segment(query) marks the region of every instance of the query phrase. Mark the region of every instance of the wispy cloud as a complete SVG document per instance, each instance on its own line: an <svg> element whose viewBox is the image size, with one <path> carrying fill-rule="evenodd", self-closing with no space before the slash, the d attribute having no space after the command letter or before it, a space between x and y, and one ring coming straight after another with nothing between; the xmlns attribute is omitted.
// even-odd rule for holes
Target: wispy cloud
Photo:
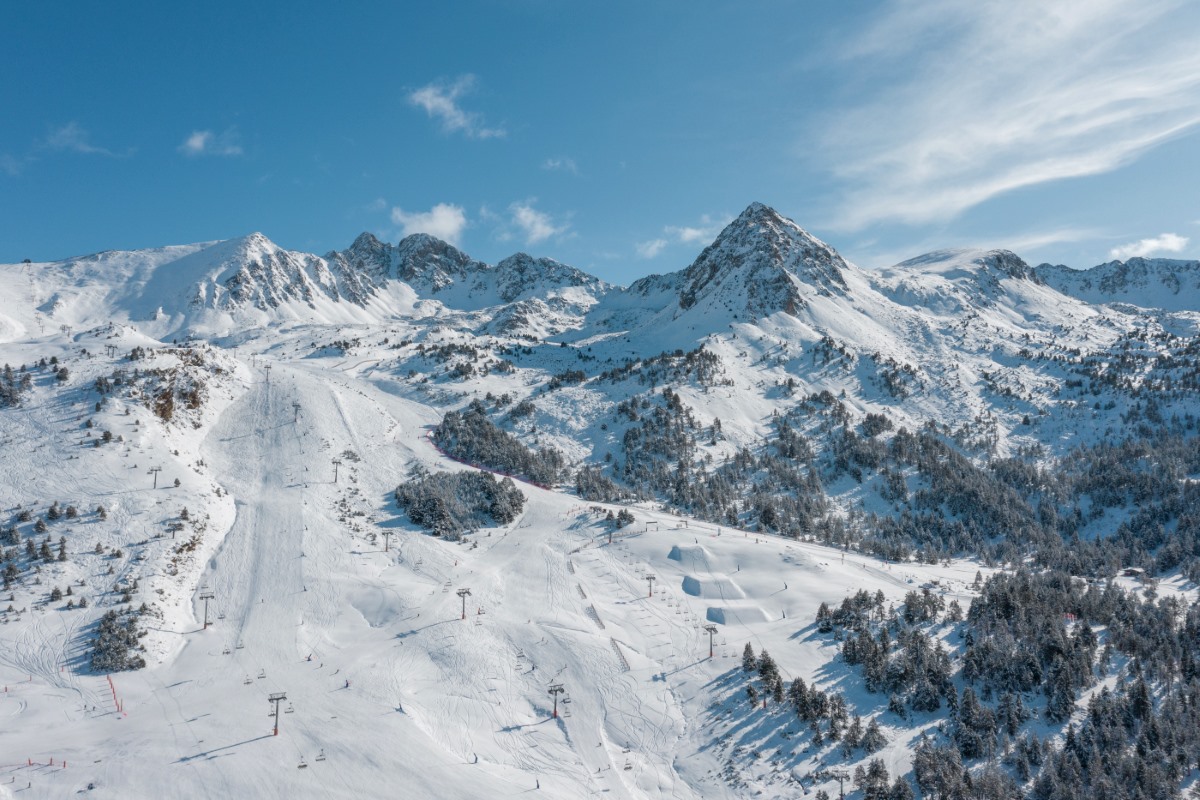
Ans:
<svg viewBox="0 0 1200 800"><path fill-rule="evenodd" d="M392 223L400 226L403 236L418 233L425 233L457 246L468 224L467 218L463 208L454 204L440 203L433 206L428 212L408 212L398 207L394 207L391 212Z"/></svg>
<svg viewBox="0 0 1200 800"><path fill-rule="evenodd" d="M445 82L436 82L411 92L408 97L410 103L425 110L429 117L439 121L444 131L448 133L461 132L471 138L484 139L504 137L507 133L503 128L485 126L480 113L463 110L458 100L474 88L476 80L472 74L466 74L449 83Z"/></svg>
<svg viewBox="0 0 1200 800"><path fill-rule="evenodd" d="M567 157L559 157L555 158L547 158L542 164L542 169L549 171L557 171L566 172L575 175L579 174L578 166L574 159Z"/></svg>
<svg viewBox="0 0 1200 800"><path fill-rule="evenodd" d="M514 202L509 207L512 222L523 234L527 245L537 244L553 236L559 236L567 232L570 226L565 222L556 222L548 213L537 210L533 206L537 199L532 199L524 202Z"/></svg>
<svg viewBox="0 0 1200 800"><path fill-rule="evenodd" d="M943 231L904 244L902 248L890 242L885 246L876 239L847 243L839 250L842 255L861 267L869 269L890 267L924 253L948 249L1007 249L1030 262L1030 252L1065 244L1109 238L1110 234L1099 228L1060 227L1047 229L1035 229L1005 233L991 233L983 237L948 234Z"/></svg>
<svg viewBox="0 0 1200 800"><path fill-rule="evenodd" d="M635 244L635 250L638 256L645 259L651 259L657 257L669 244L668 240L661 238L657 238L641 242Z"/></svg>
<svg viewBox="0 0 1200 800"><path fill-rule="evenodd" d="M19 175L23 170L29 159L27 158L18 158L6 153L0 153L0 172L12 176Z"/></svg>
<svg viewBox="0 0 1200 800"><path fill-rule="evenodd" d="M1026 250L1034 250L1052 246L1093 240L1109 236L1104 230L1096 228L1063 227L1045 230L1035 230L1012 234L998 239L992 246L1008 249L1020 254Z"/></svg>
<svg viewBox="0 0 1200 800"><path fill-rule="evenodd" d="M1135 257L1146 257L1154 254L1165 253L1180 253L1187 245L1190 238L1171 233L1164 233L1159 236L1143 239L1113 248L1110 252L1110 256L1114 259L1123 261Z"/></svg>
<svg viewBox="0 0 1200 800"><path fill-rule="evenodd" d="M834 171L847 187L835 224L855 230L883 220L917 223L944 220L1000 194L1046 182L1107 172L1130 162L1147 150L1200 125L1200 8L1183 0L932 0L892 0L880 20L847 46L845 53L878 89L875 95L829 122L820 157L838 165Z"/></svg>
<svg viewBox="0 0 1200 800"><path fill-rule="evenodd" d="M40 142L41 149L92 155L101 155L111 157L118 157L122 155L109 149L95 145L91 141L89 133L76 122L72 121L64 125L52 129L45 139Z"/></svg>
<svg viewBox="0 0 1200 800"><path fill-rule="evenodd" d="M240 144L237 129L232 127L217 135L211 130L200 130L194 131L179 145L178 150L189 157L194 157L207 155L224 156L239 156L243 154L243 149Z"/></svg>
<svg viewBox="0 0 1200 800"><path fill-rule="evenodd" d="M698 225L682 226L665 226L662 230L663 235L634 245L635 251L640 258L650 259L656 257L668 246L673 243L688 245L705 244L710 243L733 218L727 215L719 216L705 214L701 217Z"/></svg>

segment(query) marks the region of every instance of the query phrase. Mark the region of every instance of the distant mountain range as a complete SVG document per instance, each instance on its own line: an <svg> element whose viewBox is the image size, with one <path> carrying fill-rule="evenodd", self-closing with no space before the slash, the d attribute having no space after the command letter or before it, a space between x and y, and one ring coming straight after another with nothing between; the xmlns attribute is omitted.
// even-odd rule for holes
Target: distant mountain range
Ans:
<svg viewBox="0 0 1200 800"><path fill-rule="evenodd" d="M875 272L848 263L834 250L767 206L755 202L730 223L688 268L675 273L648 276L623 289L560 262L517 253L491 266L432 236L415 233L392 245L364 232L346 249L321 256L282 249L258 232L233 240L133 251L111 251L56 262L0 266L0 274L26 274L37 296L36 311L48 320L82 326L102 319L159 320L162 333L212 332L282 321L328 322L377 320L414 313L413 304L433 301L451 310L476 312L517 303L521 307L497 312L511 331L525 323L533 330L627 328L649 323L709 332L732 320L753 321L781 311L798 318L819 299L868 309L885 298L902 307L929 304L930 309L994 304L1020 280L1093 305L1114 303L1172 311L1200 310L1200 261L1135 258L1082 270L1044 264L1033 269L1010 251L936 251Z"/></svg>

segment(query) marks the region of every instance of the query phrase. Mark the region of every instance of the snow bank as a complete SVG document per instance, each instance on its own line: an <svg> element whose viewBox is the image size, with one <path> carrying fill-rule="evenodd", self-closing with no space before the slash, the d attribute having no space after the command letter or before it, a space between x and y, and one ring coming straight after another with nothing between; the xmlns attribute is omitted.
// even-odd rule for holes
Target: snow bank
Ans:
<svg viewBox="0 0 1200 800"><path fill-rule="evenodd" d="M739 585L727 576L712 576L702 579L691 575L683 577L682 588L685 593L694 597L715 598L724 600L745 598L746 594Z"/></svg>
<svg viewBox="0 0 1200 800"><path fill-rule="evenodd" d="M707 608L706 619L710 622L723 625L738 624L746 625L754 623L766 622L772 619L762 607L753 606L731 607L711 606Z"/></svg>

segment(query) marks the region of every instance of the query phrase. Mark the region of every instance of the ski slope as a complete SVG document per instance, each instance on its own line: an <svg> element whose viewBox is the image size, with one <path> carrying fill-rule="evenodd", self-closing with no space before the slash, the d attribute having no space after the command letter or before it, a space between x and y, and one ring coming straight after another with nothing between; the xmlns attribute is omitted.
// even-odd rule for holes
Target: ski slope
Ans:
<svg viewBox="0 0 1200 800"><path fill-rule="evenodd" d="M100 451L98 469L46 446L47 471L39 476L8 475L13 494L28 493L36 477L46 498L123 491L120 529L142 526L183 491L194 517L204 513L211 524L191 573L163 574L169 550L155 538L144 543L145 560L128 562L129 576L157 589L162 618L150 621L148 668L107 677L86 671L80 625L116 600L102 600L86 612L46 607L6 618L0 629L0 796L61 797L92 787L89 797L149 796L168 786L180 797L516 797L535 788L550 797L612 796L621 798L791 796L802 778L819 768L819 753L794 752L771 766L738 762L745 779L731 782L720 775L730 757L717 742L787 730L788 711L736 710L743 644L770 649L786 675L832 685L830 644L811 635L815 607L861 588L882 590L892 602L929 580L963 597L976 565L890 566L830 549L726 529L642 507L610 544L602 507L586 507L569 494L520 485L528 500L523 516L506 528L482 531L457 543L431 538L397 517L389 493L415 462L446 471L466 468L439 455L425 435L441 413L346 372L239 351L227 402L201 430L151 435ZM129 459L170 461L175 450L205 467L180 488L113 471ZM100 594L111 580L99 556L44 567L44 583L81 580ZM71 415L65 402L9 420L5 440ZM267 696L286 692L275 737ZM907 764L906 742L896 742L884 755L895 765ZM552 717L551 683L562 683L558 719ZM712 659L704 624L716 625ZM470 589L464 621L458 589ZM205 630L203 592L213 593Z"/></svg>

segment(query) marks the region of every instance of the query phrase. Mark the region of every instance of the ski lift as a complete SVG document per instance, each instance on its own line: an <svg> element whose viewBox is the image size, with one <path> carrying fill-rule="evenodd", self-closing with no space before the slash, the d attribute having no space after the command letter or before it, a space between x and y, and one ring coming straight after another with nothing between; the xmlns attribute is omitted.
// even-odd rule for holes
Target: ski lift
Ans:
<svg viewBox="0 0 1200 800"><path fill-rule="evenodd" d="M264 679L265 677L265 669L262 669L258 675L258 679Z"/></svg>
<svg viewBox="0 0 1200 800"><path fill-rule="evenodd" d="M230 655L231 653L231 649L227 646L225 646L222 651L223 656L224 655Z"/></svg>
<svg viewBox="0 0 1200 800"><path fill-rule="evenodd" d="M244 685L249 685L253 683L253 681L248 674L244 679L243 682Z"/></svg>
<svg viewBox="0 0 1200 800"><path fill-rule="evenodd" d="M220 612L218 615L218 619L222 620L226 618L226 616L224 612Z"/></svg>
<svg viewBox="0 0 1200 800"><path fill-rule="evenodd" d="M624 771L629 771L633 769L631 761L627 760L626 761L624 765Z"/></svg>
<svg viewBox="0 0 1200 800"><path fill-rule="evenodd" d="M322 748L320 752L314 761L321 762L326 761L326 757L323 750Z"/></svg>
<svg viewBox="0 0 1200 800"><path fill-rule="evenodd" d="M236 645L236 649L244 649L244 644L242 641L238 641Z"/></svg>
<svg viewBox="0 0 1200 800"><path fill-rule="evenodd" d="M293 705L290 702L289 705L284 711L284 713L294 713L295 710Z"/></svg>
<svg viewBox="0 0 1200 800"><path fill-rule="evenodd" d="M298 765L298 769L306 769L308 766L303 757Z"/></svg>

